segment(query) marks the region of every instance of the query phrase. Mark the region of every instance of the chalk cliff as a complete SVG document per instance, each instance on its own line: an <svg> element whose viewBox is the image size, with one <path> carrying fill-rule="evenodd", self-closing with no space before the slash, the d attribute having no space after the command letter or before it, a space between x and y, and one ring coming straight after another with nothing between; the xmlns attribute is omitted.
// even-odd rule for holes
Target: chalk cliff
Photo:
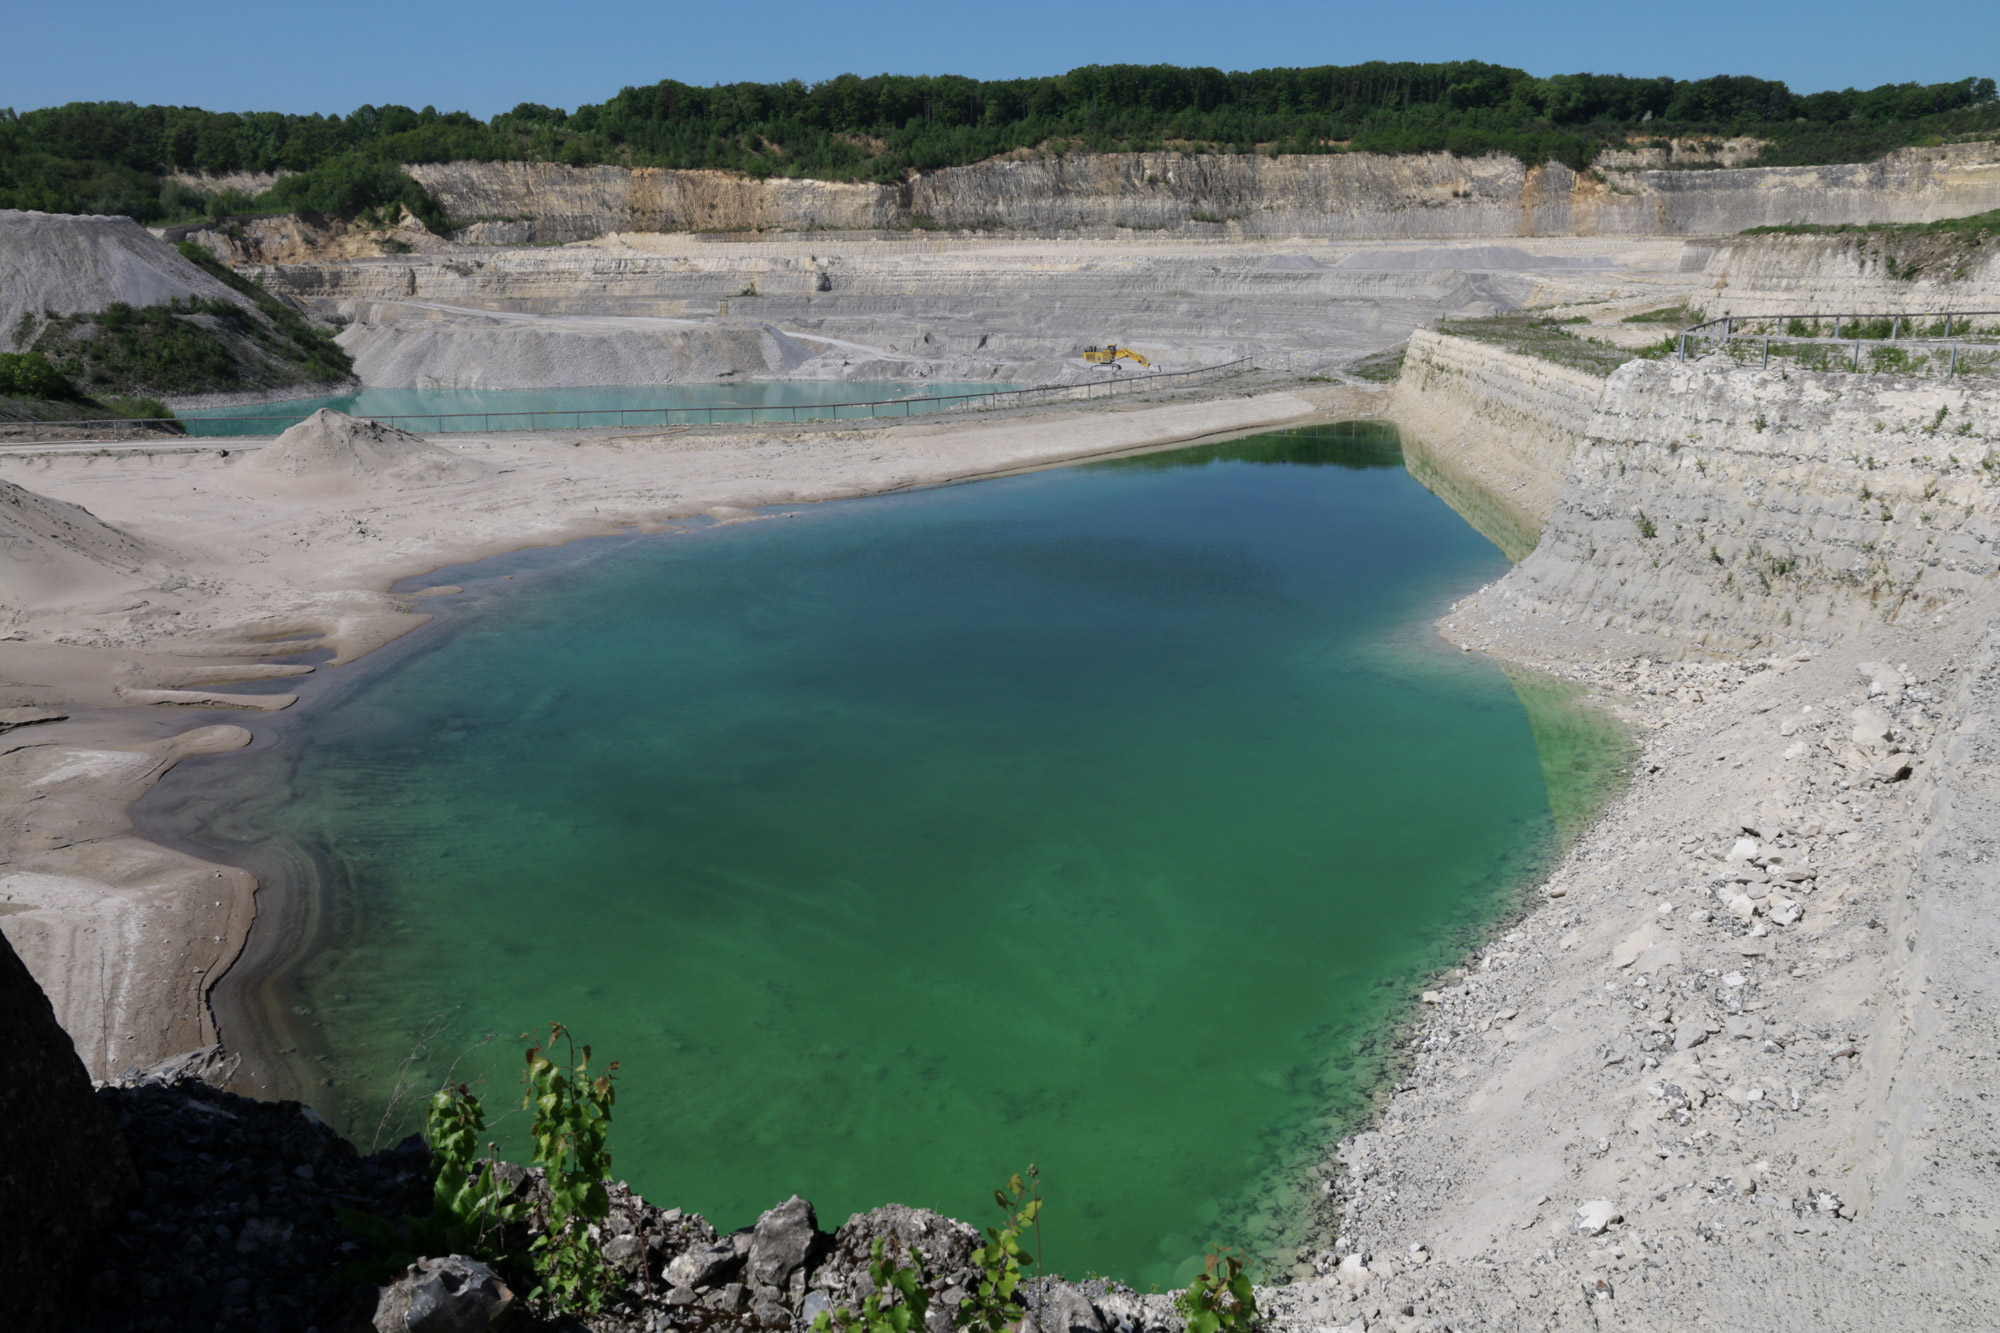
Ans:
<svg viewBox="0 0 2000 1333"><path fill-rule="evenodd" d="M1914 380L1882 375L1736 369L1714 362L1634 361L1614 372L1595 397L1569 372L1448 335L1423 332L1414 341L1394 410L1458 482L1476 481L1490 502L1532 519L1545 511L1534 550L1508 576L1461 603L1443 624L1460 641L1495 644L1609 630L1630 633L1636 653L1743 652L1843 640L1867 624L1948 618L1999 574L2000 487L1989 464L2000 457L2000 388L1987 380Z"/></svg>
<svg viewBox="0 0 2000 1333"><path fill-rule="evenodd" d="M1709 315L1780 313L1869 313L2000 309L2000 240L1953 233L1860 232L1828 234L1738 236L1721 241L1700 261L1707 290L1695 299Z"/></svg>
<svg viewBox="0 0 2000 1333"><path fill-rule="evenodd" d="M1538 550L1483 605L1491 613L1577 619L1690 648L1746 650L1841 639L1867 622L1949 615L1994 578L2000 502L1987 462L2000 438L2000 397L1990 384L1839 374L1738 370L1665 362L1633 362L1610 377Z"/></svg>
<svg viewBox="0 0 2000 1333"><path fill-rule="evenodd" d="M1518 562L1533 550L1556 507L1568 469L1603 391L1604 381L1591 374L1431 329L1413 333L1392 400L1391 414L1403 429L1406 461L1411 471Z"/></svg>
<svg viewBox="0 0 2000 1333"><path fill-rule="evenodd" d="M1184 230L1218 235L1435 238L1555 235L1710 235L1787 222L1925 221L2000 207L2000 148L1988 143L1901 150L1876 163L1818 167L1669 170L1611 166L1581 174L1555 163L1529 168L1510 156L1248 155L1161 153L1075 154L1003 158L885 184L746 177L724 172L509 162L416 164L409 169L466 228L463 239L488 243L561 242L632 231L792 231L938 227L1047 233L1083 229Z"/></svg>

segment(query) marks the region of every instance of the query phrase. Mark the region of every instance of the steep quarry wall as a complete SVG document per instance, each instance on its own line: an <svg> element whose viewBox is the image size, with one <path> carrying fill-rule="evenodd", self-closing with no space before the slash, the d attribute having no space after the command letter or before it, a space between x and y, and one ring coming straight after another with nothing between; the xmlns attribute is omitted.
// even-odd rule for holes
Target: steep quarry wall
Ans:
<svg viewBox="0 0 2000 1333"><path fill-rule="evenodd" d="M1866 233L1742 236L1718 242L1701 267L1707 289L1695 299L1711 317L1727 314L1891 312L2000 309L2000 241L1947 232L1924 234L1876 232Z"/></svg>
<svg viewBox="0 0 2000 1333"><path fill-rule="evenodd" d="M724 171L583 166L522 162L415 164L407 169L458 219L493 224L473 238L503 241L574 241L618 231L700 231L871 229L910 225L896 214L896 187L793 179L761 180ZM525 225L525 235L506 224Z"/></svg>
<svg viewBox="0 0 2000 1333"><path fill-rule="evenodd" d="M1571 461L1584 438L1605 383L1594 375L1429 328L1413 333L1393 396L1391 414L1402 429L1409 470L1517 561L1528 557L1556 508Z"/></svg>
<svg viewBox="0 0 2000 1333"><path fill-rule="evenodd" d="M2000 528L2000 386L1988 381L1912 381L1877 375L1782 373L1639 361L1620 368L1607 383L1537 549L1507 577L1456 608L1446 627L1465 642L1494 642L1571 625L1631 633L1635 651L1744 651L1842 639L1868 624L1946 618L1994 581Z"/></svg>
<svg viewBox="0 0 2000 1333"><path fill-rule="evenodd" d="M721 172L528 163L424 163L409 168L454 217L470 224L463 238L486 243L566 242L620 232L785 231L938 227L1048 233L1080 229L1186 230L1226 235L1436 238L1559 235L1712 235L1789 222L1927 221L2000 207L2000 149L1990 143L1901 150L1878 163L1808 168L1744 168L1688 171L1607 168L1582 175L1553 162L1533 169L1503 155L1240 155L1168 153L1072 154L1009 158L935 171L888 185L747 177Z"/></svg>

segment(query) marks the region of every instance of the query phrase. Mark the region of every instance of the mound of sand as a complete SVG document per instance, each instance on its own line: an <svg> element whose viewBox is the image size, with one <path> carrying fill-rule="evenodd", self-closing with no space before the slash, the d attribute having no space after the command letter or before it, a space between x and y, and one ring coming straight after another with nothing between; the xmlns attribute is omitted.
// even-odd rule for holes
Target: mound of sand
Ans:
<svg viewBox="0 0 2000 1333"><path fill-rule="evenodd" d="M323 408L247 458L238 469L240 479L257 487L294 494L326 495L390 486L403 488L477 479L490 471L486 465L430 444L417 434Z"/></svg>
<svg viewBox="0 0 2000 1333"><path fill-rule="evenodd" d="M18 612L78 606L110 599L148 583L143 567L157 555L147 544L100 520L80 506L46 497L0 480L0 609Z"/></svg>
<svg viewBox="0 0 2000 1333"><path fill-rule="evenodd" d="M97 312L118 301L141 307L189 296L226 300L250 309L251 303L130 219L123 217L56 215L30 211L0 210L0 350L9 350L23 314Z"/></svg>

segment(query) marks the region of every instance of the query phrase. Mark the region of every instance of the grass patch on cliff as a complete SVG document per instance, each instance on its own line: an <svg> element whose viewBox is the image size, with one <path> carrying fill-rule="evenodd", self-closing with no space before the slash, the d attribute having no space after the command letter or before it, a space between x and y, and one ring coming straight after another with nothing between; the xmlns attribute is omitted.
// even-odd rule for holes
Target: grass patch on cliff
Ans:
<svg viewBox="0 0 2000 1333"><path fill-rule="evenodd" d="M1628 324L1642 324L1653 323L1671 325L1681 329L1699 322L1699 314L1684 304L1640 312L1625 316L1621 322Z"/></svg>
<svg viewBox="0 0 2000 1333"><path fill-rule="evenodd" d="M1510 352L1536 358L1605 378L1620 366L1644 354L1579 337L1558 322L1536 313L1519 312L1500 315L1450 320L1439 325L1440 332L1492 344Z"/></svg>
<svg viewBox="0 0 2000 1333"><path fill-rule="evenodd" d="M1348 367L1348 372L1357 378L1380 383L1393 383L1400 375L1407 351L1407 342L1387 350L1371 354L1358 360Z"/></svg>

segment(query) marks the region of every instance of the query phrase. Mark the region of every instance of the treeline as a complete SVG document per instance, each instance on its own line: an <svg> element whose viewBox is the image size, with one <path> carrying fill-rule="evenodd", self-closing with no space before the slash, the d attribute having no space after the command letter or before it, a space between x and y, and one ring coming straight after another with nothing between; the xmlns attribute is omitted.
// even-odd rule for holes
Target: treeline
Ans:
<svg viewBox="0 0 2000 1333"><path fill-rule="evenodd" d="M1634 137L1747 134L1769 139L1764 165L1867 161L1902 146L2000 134L2000 103L1991 77L1797 95L1781 82L1729 75L1696 81L1585 74L1542 77L1479 62L1371 64L1236 72L1168 66L1092 66L1045 78L985 81L949 76L842 76L823 82L694 86L669 80L570 111L525 103L486 122L462 112L366 106L343 118L88 102L0 116L0 207L123 213L150 223L253 208L346 213L408 205L434 227L445 219L399 165L454 160L527 160L735 170L751 174L884 181L1026 149L1334 152L1512 154L1533 164L1555 159L1582 170L1606 147ZM166 179L174 173L293 172L263 197L207 195Z"/></svg>

